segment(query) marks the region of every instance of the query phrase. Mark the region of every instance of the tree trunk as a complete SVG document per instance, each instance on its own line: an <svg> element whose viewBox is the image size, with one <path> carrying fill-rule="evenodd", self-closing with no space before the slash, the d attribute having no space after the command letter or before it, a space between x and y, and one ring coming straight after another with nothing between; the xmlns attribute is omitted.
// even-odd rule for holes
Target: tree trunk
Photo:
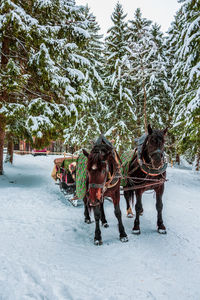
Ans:
<svg viewBox="0 0 200 300"><path fill-rule="evenodd" d="M0 115L0 175L3 175L3 153L4 145L5 129L6 123L5 116L1 114Z"/></svg>
<svg viewBox="0 0 200 300"><path fill-rule="evenodd" d="M142 84L144 95L144 112L143 110L144 114L144 126L146 135L148 133L147 124L147 111L146 113L147 105L147 98L146 94L145 83L144 71L143 62L142 65Z"/></svg>
<svg viewBox="0 0 200 300"><path fill-rule="evenodd" d="M200 170L200 148L198 148L196 156L196 163L195 170L198 171Z"/></svg>
<svg viewBox="0 0 200 300"><path fill-rule="evenodd" d="M10 162L12 165L13 161L13 151L14 149L13 136L10 132L7 136L8 141L7 152L6 162Z"/></svg>
<svg viewBox="0 0 200 300"><path fill-rule="evenodd" d="M0 175L4 174L3 173L3 153L4 143L5 133L6 121L6 117L2 114L0 114ZM10 47L10 41L8 37L3 36L2 40L1 53L1 66L2 70L4 70L8 62L10 50L9 45ZM1 94L0 95L0 108L2 107L3 103L4 102L8 102L8 93L6 87L3 86L3 90Z"/></svg>
<svg viewBox="0 0 200 300"><path fill-rule="evenodd" d="M144 98L144 121L145 133L148 133L147 126L147 118L146 107L147 99L146 95L146 91L145 86L143 81Z"/></svg>
<svg viewBox="0 0 200 300"><path fill-rule="evenodd" d="M180 164L180 157L178 153L176 155L176 162L179 166Z"/></svg>

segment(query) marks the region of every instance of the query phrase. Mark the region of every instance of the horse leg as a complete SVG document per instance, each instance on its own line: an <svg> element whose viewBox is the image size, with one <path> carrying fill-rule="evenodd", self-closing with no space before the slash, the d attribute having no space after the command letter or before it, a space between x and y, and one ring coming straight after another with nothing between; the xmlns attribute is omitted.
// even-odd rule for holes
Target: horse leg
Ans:
<svg viewBox="0 0 200 300"><path fill-rule="evenodd" d="M142 205L142 193L137 191L136 192L136 206L135 204L136 216L134 222L134 226L132 230L132 233L136 234L140 234L140 222L139 218L142 211L143 210Z"/></svg>
<svg viewBox="0 0 200 300"><path fill-rule="evenodd" d="M122 224L121 212L120 208L119 203L115 205L114 208L115 215L118 220L118 225L120 236L120 240L123 242L127 242L128 240L127 234L126 233L124 229L123 222Z"/></svg>
<svg viewBox="0 0 200 300"><path fill-rule="evenodd" d="M91 220L88 207L87 201L87 197L86 196L83 198L84 204L84 211L85 221L84 219L85 223L90 224L91 222Z"/></svg>
<svg viewBox="0 0 200 300"><path fill-rule="evenodd" d="M164 183L160 188L156 190L156 201L157 217L157 228L158 232L162 234L166 234L167 232L166 233L166 228L163 223L162 215L162 211L163 207L162 197L164 190Z"/></svg>
<svg viewBox="0 0 200 300"><path fill-rule="evenodd" d="M128 191L124 191L124 196L126 201L127 213L127 217L129 218L133 218L133 214L132 209L130 205L131 198L133 203L133 194L132 194Z"/></svg>
<svg viewBox="0 0 200 300"><path fill-rule="evenodd" d="M102 203L100 204L100 208L101 218L102 226L106 228L109 227L109 226L105 217L104 207L104 203Z"/></svg>
<svg viewBox="0 0 200 300"><path fill-rule="evenodd" d="M86 209L84 209L85 223L90 224L91 222L91 220L88 207L87 204L84 204L84 208Z"/></svg>
<svg viewBox="0 0 200 300"><path fill-rule="evenodd" d="M103 242L102 241L100 228L99 223L101 215L100 208L100 206L98 205L93 208L94 210L94 215L96 226L95 231L94 244L97 245L102 245Z"/></svg>

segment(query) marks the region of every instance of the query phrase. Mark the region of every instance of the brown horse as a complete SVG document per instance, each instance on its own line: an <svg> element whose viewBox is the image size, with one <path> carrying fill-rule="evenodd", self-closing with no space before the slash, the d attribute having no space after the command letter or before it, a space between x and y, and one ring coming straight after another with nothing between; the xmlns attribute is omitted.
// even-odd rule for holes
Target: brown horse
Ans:
<svg viewBox="0 0 200 300"><path fill-rule="evenodd" d="M135 204L136 215L132 232L136 234L140 234L140 222L139 218L143 211L142 202L142 194L146 191L152 189L156 192L157 225L157 229L159 233L166 233L166 229L163 222L162 215L162 207L163 209L162 197L164 190L164 183L166 180L166 171L167 163L165 162L164 151L164 137L168 129L160 130L153 130L149 124L148 127L148 135L144 136L142 143L138 143L137 151L137 155L133 156L132 160L129 165L127 185L124 188L124 194L127 204L127 211L131 211L130 204L130 200L133 200L134 192L136 196L136 206Z"/></svg>
<svg viewBox="0 0 200 300"><path fill-rule="evenodd" d="M95 230L94 245L102 245L102 240L100 226L100 219L104 227L108 227L107 221L105 217L104 208L104 196L111 197L114 205L114 209L115 215L118 220L118 224L120 236L120 240L123 242L127 242L128 240L127 234L125 232L121 216L121 212L119 204L120 200L120 177L114 175L117 173L116 162L113 153L114 150L108 145L102 144L94 146L90 154L85 150L83 148L83 153L88 157L87 170L87 191L84 200L85 210L84 214L86 223L91 223L89 212L93 208L96 226Z"/></svg>

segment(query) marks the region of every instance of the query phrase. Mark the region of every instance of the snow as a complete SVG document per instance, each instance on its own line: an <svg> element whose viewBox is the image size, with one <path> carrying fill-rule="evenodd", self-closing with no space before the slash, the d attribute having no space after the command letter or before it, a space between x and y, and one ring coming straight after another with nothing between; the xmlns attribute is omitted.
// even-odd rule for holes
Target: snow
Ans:
<svg viewBox="0 0 200 300"><path fill-rule="evenodd" d="M40 1L42 0L37 0L35 6L38 6L39 8L50 7L52 4L51 0L44 0Z"/></svg>
<svg viewBox="0 0 200 300"><path fill-rule="evenodd" d="M77 78L79 82L80 81L85 79L85 78L84 74L79 70L77 69L73 69L68 67L67 69L66 69L72 78Z"/></svg>
<svg viewBox="0 0 200 300"><path fill-rule="evenodd" d="M27 127L29 124L29 126L32 131L32 132L37 131L39 130L41 126L46 126L53 127L52 123L50 121L49 117L45 116L41 116L43 115L39 116L35 116L35 117L33 116L29 117L26 123L27 123Z"/></svg>
<svg viewBox="0 0 200 300"><path fill-rule="evenodd" d="M84 37L88 39L89 37L90 39L90 34L85 30L82 28L76 26L73 28L75 32L79 34L84 36Z"/></svg>
<svg viewBox="0 0 200 300"><path fill-rule="evenodd" d="M199 217L200 203L199 199L200 189L200 175L187 168L179 169L169 167L167 173L168 180L163 199L164 204L163 217L168 231L167 235L159 235L156 231L156 220L155 199L152 193L146 193L143 197L144 214L141 218L141 235L137 236L131 234L133 219L126 218L125 201L121 195L121 206L124 225L130 241L124 244L120 242L118 237L117 222L113 212L113 205L105 199L105 211L110 228L102 228L103 245L99 247L93 245L94 229L94 223L89 225L84 223L83 206L73 207L64 197L50 175L56 156L24 156L14 155L14 166L4 164L5 175L0 176L0 219L1 223L0 230L0 298L14 300L32 299L65 300L73 299L77 300L158 299L191 299L196 300L200 299L199 283L200 279L200 248L199 231L200 221Z"/></svg>

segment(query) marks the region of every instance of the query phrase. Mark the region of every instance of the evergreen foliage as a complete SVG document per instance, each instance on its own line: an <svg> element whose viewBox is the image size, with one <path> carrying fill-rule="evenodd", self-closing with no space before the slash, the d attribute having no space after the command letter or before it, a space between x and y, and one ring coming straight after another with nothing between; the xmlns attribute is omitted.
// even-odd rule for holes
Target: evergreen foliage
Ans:
<svg viewBox="0 0 200 300"><path fill-rule="evenodd" d="M2 174L3 143L6 130L14 138L26 139L39 148L48 145L49 141L59 139L76 149L86 146L102 132L110 139L114 139L117 149L130 148L134 146L134 138L144 133L148 123L157 128L169 127L170 131L168 143L168 150L172 155L179 154L195 157L198 165L200 160L200 0L179 0L182 4L173 21L165 38L158 25L142 17L141 10L137 9L133 19L127 22L122 6L118 1L111 16L112 26L108 31L104 42L99 32L100 28L88 6L77 6L74 0L26 0L1 0L0 9L0 44L1 56L0 79L0 174Z"/></svg>
<svg viewBox="0 0 200 300"><path fill-rule="evenodd" d="M101 117L102 108L100 97L100 92L104 87L104 82L102 78L102 52L103 46L102 37L99 33L100 28L93 14L92 14L89 9L87 5L86 7L82 7L82 12L84 16L87 21L87 29L90 37L85 44L81 49L80 55L84 56L85 60L87 63L87 68L84 83L84 93L81 98L79 107L80 109L73 119L72 117L68 127L65 131L65 141L66 143L76 147L87 146L94 138L100 134L103 129L101 125L102 122Z"/></svg>
<svg viewBox="0 0 200 300"><path fill-rule="evenodd" d="M115 138L115 143L118 149L122 145L132 145L133 130L136 118L134 100L131 88L128 82L128 72L129 68L128 55L128 41L127 24L124 20L126 16L123 12L122 6L118 2L111 17L113 25L108 31L108 36L106 37L104 54L105 66L105 70L104 74L105 78L105 92L104 96L105 98L103 104L107 107L109 112L105 118L107 131L106 135L111 138Z"/></svg>
<svg viewBox="0 0 200 300"><path fill-rule="evenodd" d="M83 113L85 106L95 99L91 84L91 73L95 74L98 79L98 74L95 68L94 61L87 59L84 51L88 45L91 38L89 31L90 21L88 20L84 9L75 5L75 1L68 0L60 1L42 1L38 0L30 1L20 1L2 0L0 8L0 36L2 56L1 62L0 81L1 96L0 113L4 116L9 129L17 134L15 127L20 125L20 133L19 137L22 137L22 132L27 132L26 136L34 136L44 141L45 145L50 139L59 137L63 138L63 129L73 124L73 120ZM42 147L41 141L36 147Z"/></svg>
<svg viewBox="0 0 200 300"><path fill-rule="evenodd" d="M169 31L169 37L168 41L171 52L172 53L174 66L172 70L172 81L174 92L174 100L172 108L174 122L174 134L178 140L177 147L177 151L180 153L187 153L189 148L190 156L200 153L200 30L199 32L200 24L200 2L192 0L182 0L183 5L177 13L175 19Z"/></svg>
<svg viewBox="0 0 200 300"><path fill-rule="evenodd" d="M143 18L140 9L136 9L134 20L129 21L129 45L130 49L129 58L131 68L130 69L130 79L132 82L134 97L135 95L137 116L138 134L147 129L147 123L152 123L154 126L162 128L166 125L168 118L168 113L172 95L168 80L167 69L167 63L163 36L158 25L152 25L150 20Z"/></svg>

